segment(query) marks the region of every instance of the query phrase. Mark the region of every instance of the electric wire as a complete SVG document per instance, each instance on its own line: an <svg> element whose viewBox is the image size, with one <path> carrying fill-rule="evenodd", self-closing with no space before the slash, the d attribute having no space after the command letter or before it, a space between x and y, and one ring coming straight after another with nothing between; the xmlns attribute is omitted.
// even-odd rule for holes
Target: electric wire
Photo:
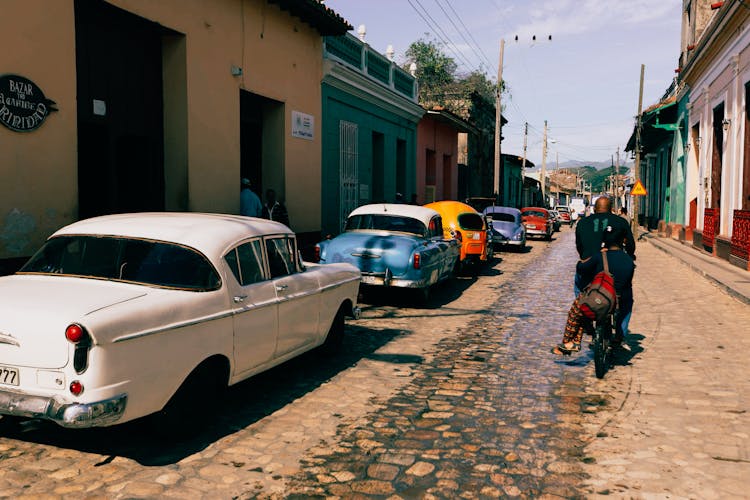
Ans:
<svg viewBox="0 0 750 500"><path fill-rule="evenodd" d="M428 27L434 31L436 35L456 57L456 59L469 68L474 67L463 54L458 50L453 42L443 29L434 19L420 1L421 0L407 0L409 4L428 26ZM413 1L424 11L424 15L414 4Z"/></svg>
<svg viewBox="0 0 750 500"><path fill-rule="evenodd" d="M451 4L449 0L443 0L453 13L453 16L449 15L440 4L439 0L434 0L438 5L456 30L462 38L472 50L479 60L484 60L487 64L489 69L494 69L495 74L497 74L496 65L493 65L481 47L474 38L470 30L468 29L458 13ZM453 21L453 17L456 18L463 28L463 33ZM473 42L474 45L478 51L471 47L471 43L463 34L464 31Z"/></svg>

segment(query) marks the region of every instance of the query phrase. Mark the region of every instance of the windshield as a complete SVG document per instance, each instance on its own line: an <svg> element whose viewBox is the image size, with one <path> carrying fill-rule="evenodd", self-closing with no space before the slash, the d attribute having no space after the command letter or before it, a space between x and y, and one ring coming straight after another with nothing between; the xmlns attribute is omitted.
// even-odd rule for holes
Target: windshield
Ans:
<svg viewBox="0 0 750 500"><path fill-rule="evenodd" d="M411 233L423 236L426 234L426 226L420 221L411 217L377 214L364 214L351 216L347 221L345 231L360 230L379 230Z"/></svg>
<svg viewBox="0 0 750 500"><path fill-rule="evenodd" d="M493 221L502 222L509 222L513 223L516 222L516 217L512 214L495 212L488 214Z"/></svg>
<svg viewBox="0 0 750 500"><path fill-rule="evenodd" d="M216 289L220 286L220 279L214 268L204 256L193 249L166 242L116 237L80 236L60 236L48 240L44 245L22 268L18 273L32 273L73 276L139 283L141 284L201 291Z"/></svg>

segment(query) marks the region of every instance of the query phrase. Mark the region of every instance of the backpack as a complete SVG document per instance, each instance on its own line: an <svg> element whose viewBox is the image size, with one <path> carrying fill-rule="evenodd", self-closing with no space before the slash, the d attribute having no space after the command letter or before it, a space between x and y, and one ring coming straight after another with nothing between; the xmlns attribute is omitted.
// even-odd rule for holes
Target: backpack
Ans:
<svg viewBox="0 0 750 500"><path fill-rule="evenodd" d="M601 321L615 309L617 298L613 275L609 272L606 249L602 249L602 256L604 270L595 275L591 282L581 293L579 299L579 308L582 314L588 319L594 321Z"/></svg>

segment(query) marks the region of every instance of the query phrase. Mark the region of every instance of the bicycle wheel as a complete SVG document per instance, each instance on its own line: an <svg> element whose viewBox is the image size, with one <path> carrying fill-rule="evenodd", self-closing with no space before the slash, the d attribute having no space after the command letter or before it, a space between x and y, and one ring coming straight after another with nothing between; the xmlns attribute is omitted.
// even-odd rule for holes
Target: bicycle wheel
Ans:
<svg viewBox="0 0 750 500"><path fill-rule="evenodd" d="M610 349L610 345L609 335L607 331L607 320L596 323L593 342L594 360L596 377L600 379L603 378L608 368L609 358L608 354Z"/></svg>

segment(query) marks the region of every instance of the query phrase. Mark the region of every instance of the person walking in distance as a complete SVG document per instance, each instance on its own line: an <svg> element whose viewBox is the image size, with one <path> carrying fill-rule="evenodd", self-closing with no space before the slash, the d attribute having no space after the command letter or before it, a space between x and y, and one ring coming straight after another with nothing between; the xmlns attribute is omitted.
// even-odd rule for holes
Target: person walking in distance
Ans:
<svg viewBox="0 0 750 500"><path fill-rule="evenodd" d="M266 192L266 202L263 208L262 217L271 220L279 222L289 227L289 220L286 208L283 204L276 199L276 192L272 189L268 189Z"/></svg>
<svg viewBox="0 0 750 500"><path fill-rule="evenodd" d="M260 198L255 194L251 188L251 184L250 180L246 178L242 178L241 181L240 206L240 214L244 216L257 217L261 217L262 213L262 204Z"/></svg>

